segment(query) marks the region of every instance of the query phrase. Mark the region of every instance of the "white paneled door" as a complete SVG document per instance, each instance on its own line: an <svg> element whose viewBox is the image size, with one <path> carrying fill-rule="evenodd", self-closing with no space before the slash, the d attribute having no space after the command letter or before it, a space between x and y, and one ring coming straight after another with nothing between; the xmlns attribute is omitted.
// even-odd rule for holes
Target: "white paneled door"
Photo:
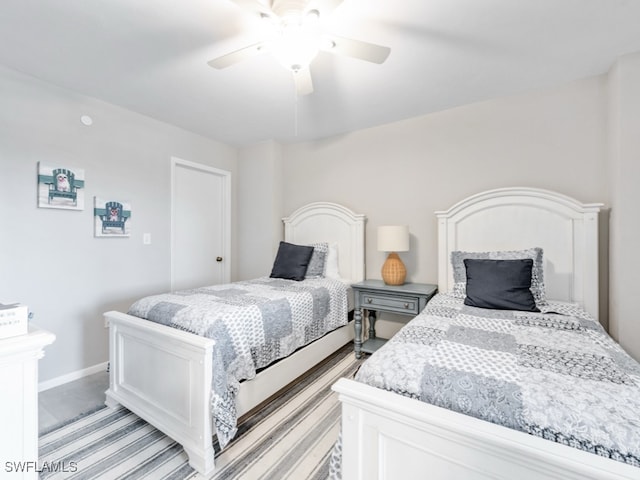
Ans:
<svg viewBox="0 0 640 480"><path fill-rule="evenodd" d="M172 231L171 260L171 290L178 290L230 282L230 190L231 176L230 172L172 157L172 214L171 227Z"/></svg>

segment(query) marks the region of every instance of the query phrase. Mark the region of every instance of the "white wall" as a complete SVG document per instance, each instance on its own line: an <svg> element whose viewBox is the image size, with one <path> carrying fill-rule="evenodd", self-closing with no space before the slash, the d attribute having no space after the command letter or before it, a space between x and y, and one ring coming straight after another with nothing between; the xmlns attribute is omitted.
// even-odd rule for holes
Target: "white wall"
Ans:
<svg viewBox="0 0 640 480"><path fill-rule="evenodd" d="M640 215L638 211L640 198L640 53L620 58L609 75L610 139L611 230L610 251L610 332L628 352L640 361L640 322L637 309L638 287L640 287L640 258L637 254L640 231Z"/></svg>
<svg viewBox="0 0 640 480"><path fill-rule="evenodd" d="M335 201L367 216L366 235L366 265L368 278L381 278L380 270L387 254L376 251L376 227L385 224L408 224L411 232L410 252L400 254L408 268L408 281L437 283L437 225L433 211L445 209L467 196L488 189L510 186L533 186L558 191L586 202L609 202L606 127L607 97L605 77L594 77L554 88L502 98L440 112L317 142L301 143L283 147L284 165L285 211L289 212L308 202L322 200ZM606 310L601 321L606 324Z"/></svg>
<svg viewBox="0 0 640 480"><path fill-rule="evenodd" d="M238 190L238 248L241 253L238 258L237 267L237 279L250 279L270 274L279 242L283 237L283 197L282 148L277 142L269 141L239 150L238 170L240 179Z"/></svg>
<svg viewBox="0 0 640 480"><path fill-rule="evenodd" d="M46 349L46 357L40 364L40 380L44 381L107 361L107 334L102 317L103 312L112 309L127 309L131 302L140 296L170 289L170 273L170 157L174 156L236 172L237 151L233 148L120 108L85 97L6 69L0 69L0 165L2 173L2 186L0 190L0 301L17 301L27 305L35 314L34 323L57 334L57 341ZM74 166L86 170L85 210L77 211L36 208L37 166L38 162ZM95 195L129 200L132 206L131 238L94 238L92 208ZM90 128L82 125L79 118L82 114L89 114L95 122ZM141 239L144 232L152 233L152 245L144 246Z"/></svg>
<svg viewBox="0 0 640 480"><path fill-rule="evenodd" d="M336 201L367 215L367 276L378 279L385 254L375 250L375 227L384 224L409 224L412 237L411 252L402 255L407 265L409 280L437 282L435 212L444 209L469 195L488 189L515 185L539 187L559 191L585 202L608 202L606 155L606 103L605 80L599 76L552 89L479 103L312 143L300 143L284 147L285 211L291 211L308 202L320 200Z"/></svg>

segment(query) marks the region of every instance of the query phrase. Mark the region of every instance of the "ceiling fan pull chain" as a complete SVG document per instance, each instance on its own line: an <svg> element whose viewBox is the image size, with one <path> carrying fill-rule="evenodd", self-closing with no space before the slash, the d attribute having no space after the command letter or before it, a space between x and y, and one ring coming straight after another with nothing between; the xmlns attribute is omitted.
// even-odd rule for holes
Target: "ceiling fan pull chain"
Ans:
<svg viewBox="0 0 640 480"><path fill-rule="evenodd" d="M294 100L294 136L297 137L298 135L298 104L299 96L296 88L295 87L294 92L295 97Z"/></svg>

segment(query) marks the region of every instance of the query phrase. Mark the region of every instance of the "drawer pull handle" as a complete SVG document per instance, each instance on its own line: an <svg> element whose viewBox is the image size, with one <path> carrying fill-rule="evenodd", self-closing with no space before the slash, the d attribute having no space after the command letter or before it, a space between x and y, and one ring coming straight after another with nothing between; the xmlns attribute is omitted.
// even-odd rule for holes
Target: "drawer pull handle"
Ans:
<svg viewBox="0 0 640 480"><path fill-rule="evenodd" d="M368 304L372 303L372 299L371 298L367 298L367 303L370 303Z"/></svg>
<svg viewBox="0 0 640 480"><path fill-rule="evenodd" d="M404 306L405 309L408 309L409 308L409 304L407 303L405 303Z"/></svg>

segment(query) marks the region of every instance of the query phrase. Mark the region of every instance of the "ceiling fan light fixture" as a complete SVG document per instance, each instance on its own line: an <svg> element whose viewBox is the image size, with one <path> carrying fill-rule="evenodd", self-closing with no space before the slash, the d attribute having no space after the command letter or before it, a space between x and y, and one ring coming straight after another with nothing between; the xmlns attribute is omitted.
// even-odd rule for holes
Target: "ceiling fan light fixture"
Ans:
<svg viewBox="0 0 640 480"><path fill-rule="evenodd" d="M384 62L390 53L391 48L332 34L328 29L327 19L343 0L231 0L254 15L258 13L266 22L261 25L269 25L262 36L264 40L218 57L208 62L212 68L223 69L249 58L268 52L292 74L295 81L297 96L310 95L314 90L309 66L320 51L380 64Z"/></svg>
<svg viewBox="0 0 640 480"><path fill-rule="evenodd" d="M280 63L286 68L295 72L309 66L320 50L320 36L318 30L300 23L286 22L276 35L270 45L269 49L276 59Z"/></svg>

